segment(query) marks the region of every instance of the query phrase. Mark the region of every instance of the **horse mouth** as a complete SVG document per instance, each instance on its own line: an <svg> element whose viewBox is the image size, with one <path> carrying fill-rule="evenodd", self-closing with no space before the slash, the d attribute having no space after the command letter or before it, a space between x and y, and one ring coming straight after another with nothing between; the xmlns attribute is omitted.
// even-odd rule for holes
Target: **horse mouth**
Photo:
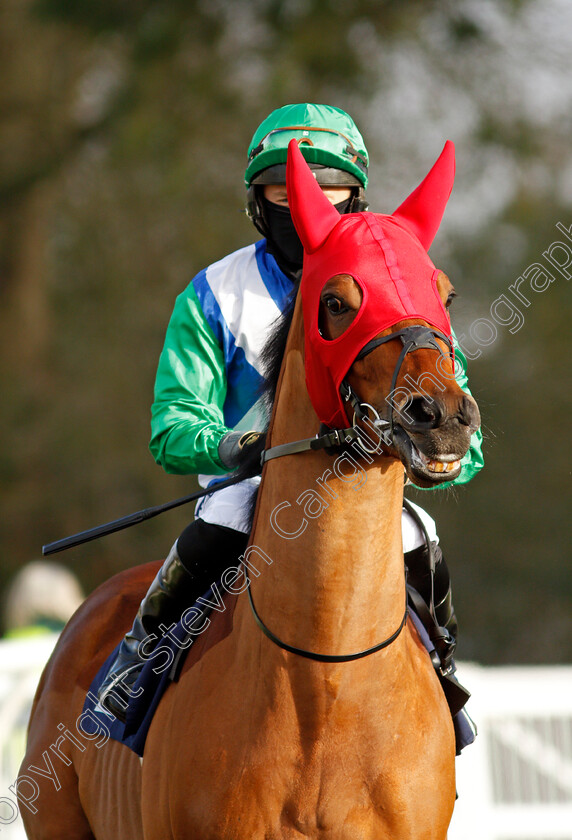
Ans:
<svg viewBox="0 0 572 840"><path fill-rule="evenodd" d="M422 467L429 473L452 473L460 470L461 465L461 461L453 456L444 456L440 459L430 459L413 444L413 457L420 461Z"/></svg>
<svg viewBox="0 0 572 840"><path fill-rule="evenodd" d="M461 471L461 456L457 454L441 454L431 457L421 451L402 427L396 427L394 431L394 441L399 457L405 468L408 478L414 483L422 487L429 487L454 480L458 477Z"/></svg>

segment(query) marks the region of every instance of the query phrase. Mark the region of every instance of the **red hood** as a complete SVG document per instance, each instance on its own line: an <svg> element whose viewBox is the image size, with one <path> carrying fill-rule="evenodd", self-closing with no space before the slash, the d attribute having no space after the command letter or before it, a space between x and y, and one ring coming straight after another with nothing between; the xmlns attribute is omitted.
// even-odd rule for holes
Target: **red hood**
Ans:
<svg viewBox="0 0 572 840"><path fill-rule="evenodd" d="M287 171L288 196L293 220L305 250L301 287L305 329L305 362L308 393L320 421L331 427L341 428L347 426L347 418L339 387L357 355L367 342L385 329L404 319L422 319L450 337L450 321L436 288L437 270L427 254L427 250L440 223L454 178L454 145L448 142L436 164L423 182L392 216L367 212L340 216L320 190L295 141L290 142ZM318 316L321 292L325 283L335 274L350 274L363 291L362 305L354 321L342 335L333 341L325 340L318 332Z"/></svg>

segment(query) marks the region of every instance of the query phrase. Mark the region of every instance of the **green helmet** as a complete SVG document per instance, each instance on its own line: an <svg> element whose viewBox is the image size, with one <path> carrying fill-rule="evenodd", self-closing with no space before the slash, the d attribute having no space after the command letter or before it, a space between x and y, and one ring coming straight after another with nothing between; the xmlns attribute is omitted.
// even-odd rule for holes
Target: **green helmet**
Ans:
<svg viewBox="0 0 572 840"><path fill-rule="evenodd" d="M326 105L304 103L283 106L272 112L261 124L255 133L249 146L245 180L248 189L254 184L273 183L284 183L288 144L292 138L297 140L303 156L316 172L317 181L324 184L368 187L368 154L362 137L351 117L341 109Z"/></svg>

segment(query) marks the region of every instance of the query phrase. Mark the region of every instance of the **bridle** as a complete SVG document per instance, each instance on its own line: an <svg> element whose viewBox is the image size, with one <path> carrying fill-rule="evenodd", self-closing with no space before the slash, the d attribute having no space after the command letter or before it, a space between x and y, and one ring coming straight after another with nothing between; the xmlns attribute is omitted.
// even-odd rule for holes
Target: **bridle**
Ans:
<svg viewBox="0 0 572 840"><path fill-rule="evenodd" d="M394 438L393 409L392 403L388 421L382 419L374 407L361 401L345 378L340 385L340 392L345 402L349 402L354 412L352 426L344 429L327 429L314 437L272 447L262 452L261 464L275 458L307 451L324 449L333 453L348 444L356 443L368 454L381 454L381 444L392 445ZM365 344L353 362L361 360L379 346L398 337L403 345L392 376L390 396L394 395L398 376L406 356L411 352L420 349L435 349L444 357L444 352L437 342L437 338L446 343L452 356L453 349L450 338L436 328L421 326L409 326L385 336L376 337ZM242 562L247 588L249 603L256 623L262 632L278 647L293 654L319 662L332 663L350 662L368 656L389 646L398 638L406 623L408 612L408 591L406 586L405 608L400 624L392 634L377 645L355 653L344 655L322 654L295 647L284 642L265 625L256 609L252 595L247 565ZM358 425L359 421L365 422L378 433L379 441L373 448L369 448ZM429 541L430 571L434 573L434 561ZM425 527L417 515L425 535ZM370 411L376 416L371 420ZM408 510L413 513L413 509L408 505ZM433 604L429 606L433 613Z"/></svg>
<svg viewBox="0 0 572 840"><path fill-rule="evenodd" d="M411 352L420 349L435 349L444 357L444 352L437 342L437 337L449 346L449 355L453 352L450 338L437 329L420 325L405 327L386 336L379 336L367 342L354 359L354 363L364 358L379 346L393 339L400 338L403 346L393 372L389 396L391 408L388 420L382 419L374 407L361 401L345 378L341 382L339 390L344 401L350 404L353 410L353 419L352 426L342 429L330 429L323 426L315 437L278 445L265 450L261 456L261 464L278 457L295 454L311 450L335 450L346 445L355 442L368 454L381 454L381 444L392 445L394 441L393 405L390 400L395 391L398 376L406 356ZM364 440L364 435L357 425L361 421L377 432L379 439L375 447L369 451ZM370 411L374 414L374 420L370 416Z"/></svg>

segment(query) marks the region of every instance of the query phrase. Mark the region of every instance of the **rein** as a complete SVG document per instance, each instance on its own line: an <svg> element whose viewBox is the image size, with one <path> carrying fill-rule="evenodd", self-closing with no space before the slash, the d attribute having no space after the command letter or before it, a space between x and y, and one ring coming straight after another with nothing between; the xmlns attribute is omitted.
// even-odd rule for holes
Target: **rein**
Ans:
<svg viewBox="0 0 572 840"><path fill-rule="evenodd" d="M343 663L353 661L370 655L391 645L399 636L405 625L408 613L407 592L403 617L397 629L384 641L374 646L356 653L344 655L335 655L321 654L292 646L281 640L265 625L257 611L252 596L247 566L243 561L242 565L247 583L247 590L250 606L256 623L261 630L275 645L288 652L316 661L326 663Z"/></svg>

